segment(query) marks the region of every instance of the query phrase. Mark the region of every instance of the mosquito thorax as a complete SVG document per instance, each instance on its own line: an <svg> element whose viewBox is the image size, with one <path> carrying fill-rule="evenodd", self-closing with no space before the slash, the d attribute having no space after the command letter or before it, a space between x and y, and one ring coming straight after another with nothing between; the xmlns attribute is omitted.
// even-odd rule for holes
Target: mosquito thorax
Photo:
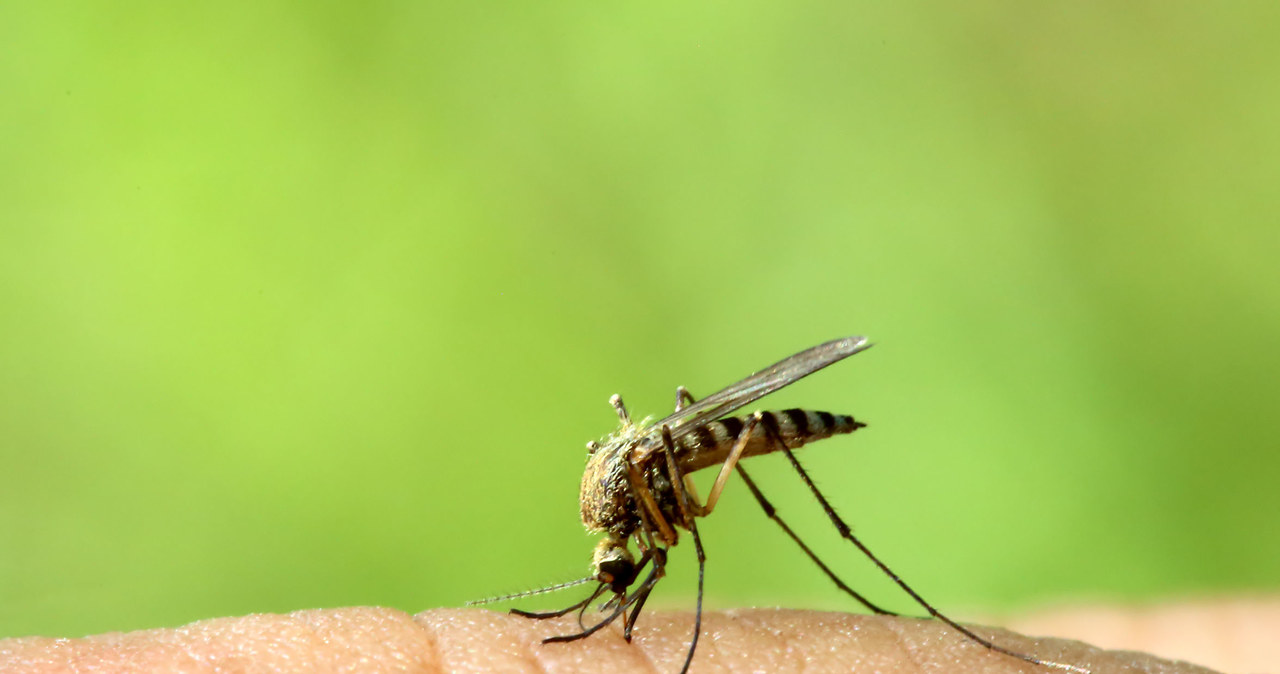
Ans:
<svg viewBox="0 0 1280 674"><path fill-rule="evenodd" d="M621 427L614 433L601 441L588 443L587 462L580 487L580 514L584 526L591 532L606 532L613 537L624 540L641 524L628 475L628 463L631 450L641 442L648 429L643 424L636 425L625 419Z"/></svg>
<svg viewBox="0 0 1280 674"><path fill-rule="evenodd" d="M593 574L598 581L609 585L614 594L622 594L634 582L637 572L637 568L633 557L627 548L625 540L608 537L598 543L593 553L592 568Z"/></svg>

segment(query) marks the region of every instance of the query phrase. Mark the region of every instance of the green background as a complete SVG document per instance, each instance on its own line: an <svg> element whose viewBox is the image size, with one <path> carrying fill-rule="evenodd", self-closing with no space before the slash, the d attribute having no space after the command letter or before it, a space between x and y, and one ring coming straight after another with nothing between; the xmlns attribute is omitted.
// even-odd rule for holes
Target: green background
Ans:
<svg viewBox="0 0 1280 674"><path fill-rule="evenodd" d="M802 458L860 535L923 594L958 616L1094 599L1122 602L1280 588L1280 388L1280 93L1276 3L905 3L678 0L666 2L376 3L4 3L0 21L0 635L69 635L177 624L206 617L365 603L419 610L583 576L593 541L578 524L576 494L587 442L614 429L608 395L620 391L637 415L666 413L678 383L703 396L781 357L832 337L865 332L879 345L764 402L857 414L870 428L805 450ZM773 605L854 610L758 510L737 481L704 526L710 606ZM894 608L919 613L837 538L780 457L761 457L753 472L781 511L852 584ZM652 606L692 607L693 548L686 540ZM574 592L525 601L529 609L575 602Z"/></svg>

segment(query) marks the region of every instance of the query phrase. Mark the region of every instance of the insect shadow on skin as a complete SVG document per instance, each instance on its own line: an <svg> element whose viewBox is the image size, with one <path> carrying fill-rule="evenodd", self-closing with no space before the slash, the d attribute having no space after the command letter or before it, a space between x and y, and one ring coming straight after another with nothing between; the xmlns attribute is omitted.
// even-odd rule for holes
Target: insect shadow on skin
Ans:
<svg viewBox="0 0 1280 674"><path fill-rule="evenodd" d="M576 611L580 632L546 638L542 643L561 643L587 638L623 616L623 637L630 642L634 625L653 589L665 574L669 549L679 541L678 529L685 529L692 536L699 567L694 629L681 671L688 672L700 635L706 557L695 521L712 513L731 474L737 472L763 510L839 588L875 614L896 615L877 606L844 583L780 517L740 463L743 458L781 451L804 482L841 536L855 546L929 614L989 650L1036 664L1079 674L1089 674L1089 670L1006 649L978 635L939 612L869 550L838 515L798 461L793 450L814 441L864 428L854 417L804 409L761 411L745 416L726 416L750 403L871 346L865 337L849 337L823 343L787 358L698 401L682 386L677 388L675 411L663 420L634 424L619 395L610 397L622 426L602 443L588 442L589 455L580 490L581 519L588 530L605 534L592 553L592 576L539 590L472 602L476 604L528 596L594 581L598 586L584 599L558 611L532 612L513 609L512 613L534 619L556 618ZM716 465L721 466L705 501L701 502L689 474ZM611 593L599 609L607 614L594 624L586 625L585 611L604 593ZM636 560L628 544L634 543L640 555Z"/></svg>

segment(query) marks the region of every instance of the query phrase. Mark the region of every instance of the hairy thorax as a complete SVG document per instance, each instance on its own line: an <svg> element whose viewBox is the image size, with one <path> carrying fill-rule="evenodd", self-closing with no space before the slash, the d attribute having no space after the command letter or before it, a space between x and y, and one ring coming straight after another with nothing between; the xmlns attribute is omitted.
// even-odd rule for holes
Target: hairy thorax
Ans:
<svg viewBox="0 0 1280 674"><path fill-rule="evenodd" d="M614 436L590 456L582 479L580 491L580 505L582 522L589 531L608 532L619 538L624 538L637 528L639 523L627 469L629 449L635 444L633 439Z"/></svg>
<svg viewBox="0 0 1280 674"><path fill-rule="evenodd" d="M591 454L585 468L580 490L580 509L582 522L589 531L608 532L616 540L625 539L642 525L639 505L628 464L632 465L641 487L653 497L655 504L669 522L678 523L680 519L675 512L675 499L662 453L653 451L660 441L645 423L635 425L626 425L599 445Z"/></svg>

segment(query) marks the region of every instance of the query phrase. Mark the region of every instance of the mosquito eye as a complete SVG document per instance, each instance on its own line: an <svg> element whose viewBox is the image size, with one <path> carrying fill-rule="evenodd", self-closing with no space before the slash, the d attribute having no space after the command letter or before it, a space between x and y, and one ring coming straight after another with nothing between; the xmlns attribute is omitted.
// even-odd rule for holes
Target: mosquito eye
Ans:
<svg viewBox="0 0 1280 674"><path fill-rule="evenodd" d="M627 559L620 558L602 562L599 566L597 576L600 581L608 583L614 593L622 593L634 582L636 571L634 563Z"/></svg>

